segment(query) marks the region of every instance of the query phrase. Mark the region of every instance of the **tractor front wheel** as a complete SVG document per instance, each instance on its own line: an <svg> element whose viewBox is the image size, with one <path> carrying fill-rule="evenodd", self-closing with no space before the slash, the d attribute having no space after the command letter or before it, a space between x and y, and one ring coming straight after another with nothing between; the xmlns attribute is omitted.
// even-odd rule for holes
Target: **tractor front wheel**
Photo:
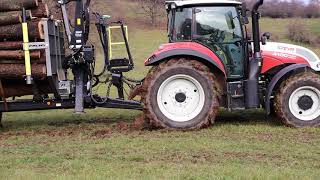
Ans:
<svg viewBox="0 0 320 180"><path fill-rule="evenodd" d="M147 87L146 95L141 98L144 104L144 113L151 122L151 124L161 128L181 130L189 130L202 128L208 126L216 117L219 107L219 94L217 88L218 86L214 75L207 66L195 60L181 59L174 59L160 64L152 70L146 78L144 82Z"/></svg>
<svg viewBox="0 0 320 180"><path fill-rule="evenodd" d="M294 75L283 82L280 87L275 97L275 109L277 114L284 124L293 127L309 127L320 126L320 78L317 74L310 72L306 72Z"/></svg>

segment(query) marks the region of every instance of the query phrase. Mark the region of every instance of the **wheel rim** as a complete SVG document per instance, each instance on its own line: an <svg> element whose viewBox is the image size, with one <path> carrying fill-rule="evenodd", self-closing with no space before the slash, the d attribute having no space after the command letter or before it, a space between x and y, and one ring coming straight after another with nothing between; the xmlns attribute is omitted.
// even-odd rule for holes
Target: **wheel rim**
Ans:
<svg viewBox="0 0 320 180"><path fill-rule="evenodd" d="M292 114L297 118L304 121L311 121L315 119L320 116L320 90L314 87L309 86L305 86L299 88L292 93L289 99L289 107Z"/></svg>
<svg viewBox="0 0 320 180"><path fill-rule="evenodd" d="M205 102L205 96L204 89L198 81L192 77L187 75L180 74L171 77L165 80L161 85L158 91L157 96L157 100L158 106L163 115L173 121L178 122L184 122L189 121L193 119L200 114L204 106Z"/></svg>

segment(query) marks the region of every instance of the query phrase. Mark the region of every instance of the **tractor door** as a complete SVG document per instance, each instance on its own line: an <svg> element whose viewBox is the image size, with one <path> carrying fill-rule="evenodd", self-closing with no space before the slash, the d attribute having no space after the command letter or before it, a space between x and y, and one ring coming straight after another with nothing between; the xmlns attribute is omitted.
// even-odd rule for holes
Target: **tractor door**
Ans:
<svg viewBox="0 0 320 180"><path fill-rule="evenodd" d="M228 78L234 79L238 79L243 77L244 73L244 62L245 58L244 53L243 33L241 25L239 19L239 15L235 7L229 6L224 7L222 6L217 6L215 7L200 7L194 8L195 20L193 24L193 40L197 41L207 46L213 50L222 60L227 70Z"/></svg>

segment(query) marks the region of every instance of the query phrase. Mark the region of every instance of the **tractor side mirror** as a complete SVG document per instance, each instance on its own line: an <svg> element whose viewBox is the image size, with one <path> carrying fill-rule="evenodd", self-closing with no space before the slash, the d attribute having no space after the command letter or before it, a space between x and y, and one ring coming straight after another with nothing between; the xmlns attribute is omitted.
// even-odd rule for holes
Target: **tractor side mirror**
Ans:
<svg viewBox="0 0 320 180"><path fill-rule="evenodd" d="M233 15L231 11L228 11L225 15L227 23L229 29L231 30L235 29L235 25L233 19L234 19Z"/></svg>
<svg viewBox="0 0 320 180"><path fill-rule="evenodd" d="M247 13L248 11L246 2L245 2L242 4L241 11L243 22L245 24L249 24L249 19L247 15Z"/></svg>
<svg viewBox="0 0 320 180"><path fill-rule="evenodd" d="M267 32L266 32L262 35L261 40L262 45L266 45L268 39L269 40L271 37L271 33Z"/></svg>

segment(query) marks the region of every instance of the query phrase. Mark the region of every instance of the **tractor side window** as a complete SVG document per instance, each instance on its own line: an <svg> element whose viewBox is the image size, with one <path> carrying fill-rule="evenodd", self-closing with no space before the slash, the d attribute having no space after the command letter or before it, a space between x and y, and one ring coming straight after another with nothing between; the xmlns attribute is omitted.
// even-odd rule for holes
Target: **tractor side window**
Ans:
<svg viewBox="0 0 320 180"><path fill-rule="evenodd" d="M195 21L195 31L194 40L195 40L209 47L216 53L226 66L229 79L230 78L239 78L243 77L244 51L244 47L242 43L243 38L241 25L239 19L238 13L235 7L200 7L195 9L196 16Z"/></svg>
<svg viewBox="0 0 320 180"><path fill-rule="evenodd" d="M192 30L191 32L192 26L192 9L190 8L186 8L182 9L177 9L177 11L175 13L175 20L173 32L175 41L182 41L191 40Z"/></svg>

